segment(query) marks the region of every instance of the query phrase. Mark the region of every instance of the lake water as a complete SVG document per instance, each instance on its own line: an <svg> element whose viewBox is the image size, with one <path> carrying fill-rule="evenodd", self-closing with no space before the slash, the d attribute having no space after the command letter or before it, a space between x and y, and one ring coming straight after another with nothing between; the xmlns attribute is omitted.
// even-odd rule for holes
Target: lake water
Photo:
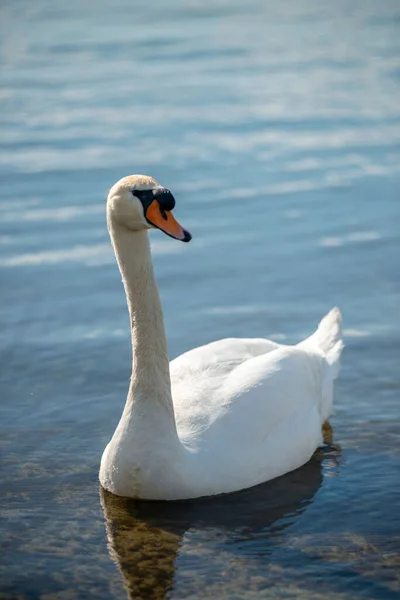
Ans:
<svg viewBox="0 0 400 600"><path fill-rule="evenodd" d="M136 2L12 0L1 2L0 276L1 280L0 333L2 545L0 599L98 599L130 598L329 599L395 599L399 595L400 351L400 5L398 1L205 1ZM118 178L134 172L151 174L175 193L178 219L194 234L192 243L184 246L155 231L152 236L155 267L163 304L171 357L200 344L226 336L265 336L292 344L313 331L321 317L336 303L343 310L346 348L336 390L332 440L302 469L252 490L211 500L168 505L135 503L99 493L97 474L101 454L117 423L124 403L130 372L128 321L124 294L105 226L105 195Z"/></svg>

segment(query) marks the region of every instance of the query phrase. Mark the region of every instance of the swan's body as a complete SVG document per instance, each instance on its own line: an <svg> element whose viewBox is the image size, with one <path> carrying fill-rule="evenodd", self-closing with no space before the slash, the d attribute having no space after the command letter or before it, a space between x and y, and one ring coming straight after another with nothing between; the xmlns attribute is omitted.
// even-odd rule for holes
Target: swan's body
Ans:
<svg viewBox="0 0 400 600"><path fill-rule="evenodd" d="M265 339L226 339L189 351L169 363L167 353L161 309L153 272L147 235L146 206L157 206L141 199L144 209L129 194L142 194L158 187L154 180L139 175L122 180L111 189L108 201L108 226L123 278L131 317L133 352L133 367L131 383L125 408L118 426L102 457L100 479L102 486L117 495L139 498L170 500L192 498L234 491L253 486L288 472L307 462L321 441L321 427L331 411L334 379L337 375L341 348L341 317L338 309L333 309L321 322L316 332L297 346L284 346ZM163 222L152 211L150 223L185 241L191 238L171 217L168 207ZM165 209L161 203L161 215Z"/></svg>

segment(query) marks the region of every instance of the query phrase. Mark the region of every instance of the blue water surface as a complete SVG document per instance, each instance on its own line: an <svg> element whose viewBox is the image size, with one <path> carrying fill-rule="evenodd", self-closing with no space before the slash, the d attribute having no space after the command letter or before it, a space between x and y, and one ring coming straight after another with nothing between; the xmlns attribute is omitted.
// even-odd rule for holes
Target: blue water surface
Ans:
<svg viewBox="0 0 400 600"><path fill-rule="evenodd" d="M130 598L329 599L395 599L399 595L400 349L400 3L396 0L341 0L235 1L77 1L18 0L1 2L0 177L0 341L2 541L0 599L97 599ZM109 187L123 175L142 172L153 176L175 193L177 219L194 234L190 245L180 244L155 231L151 235L155 268L164 310L171 358L199 344L227 336L263 336L293 344L313 331L321 317L335 304L343 311L345 351L335 394L334 435L304 468L277 480L233 496L175 505L137 504L100 493L97 476L100 457L120 417L130 376L130 343L125 297L105 225L105 198Z"/></svg>

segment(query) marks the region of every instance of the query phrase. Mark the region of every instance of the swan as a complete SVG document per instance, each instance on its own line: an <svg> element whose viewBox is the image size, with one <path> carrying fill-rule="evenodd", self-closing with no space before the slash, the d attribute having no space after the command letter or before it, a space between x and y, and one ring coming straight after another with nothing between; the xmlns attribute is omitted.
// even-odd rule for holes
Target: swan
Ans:
<svg viewBox="0 0 400 600"><path fill-rule="evenodd" d="M125 289L130 317L133 355L131 380L123 413L112 438L102 456L99 475L101 486L115 495L147 500L181 500L233 492L254 486L294 470L308 461L322 440L321 427L332 411L333 381L337 377L342 347L340 310L334 307L322 320L314 334L295 346L288 346L264 339L223 339L191 350L169 362L161 305L153 270L148 234L148 229L157 228L177 240L189 242L192 235L178 223L171 212L175 205L173 194L150 176L132 175L119 180L110 190L107 200L107 225Z"/></svg>

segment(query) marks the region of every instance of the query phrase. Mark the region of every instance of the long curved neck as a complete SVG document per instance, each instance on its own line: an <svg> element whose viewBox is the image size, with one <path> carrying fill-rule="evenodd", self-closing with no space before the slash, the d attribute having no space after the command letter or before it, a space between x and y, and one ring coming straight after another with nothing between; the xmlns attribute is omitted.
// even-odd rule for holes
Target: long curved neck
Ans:
<svg viewBox="0 0 400 600"><path fill-rule="evenodd" d="M147 231L132 232L113 222L112 216L108 220L108 226L111 239L121 273L127 299L131 325L133 362L131 381L125 411L131 413L133 408L142 415L156 410L163 413L163 420L168 414L172 427L176 431L171 389L168 353L160 298L155 280Z"/></svg>

